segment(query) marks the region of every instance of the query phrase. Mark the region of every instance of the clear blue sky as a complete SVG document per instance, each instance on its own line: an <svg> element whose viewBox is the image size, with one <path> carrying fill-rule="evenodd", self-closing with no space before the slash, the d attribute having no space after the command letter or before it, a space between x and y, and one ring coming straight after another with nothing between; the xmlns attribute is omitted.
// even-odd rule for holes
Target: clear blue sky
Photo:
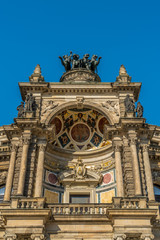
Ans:
<svg viewBox="0 0 160 240"><path fill-rule="evenodd" d="M113 82L118 74L120 65L124 64L128 72L132 77L133 82L142 82L142 88L140 96L140 100L144 107L144 116L150 124L160 125L160 55L160 1L128 0L82 0L78 1L72 0L37 0L19 1L6 0L0 2L0 72L1 84L0 105L1 109L0 125L4 125L11 124L17 115L16 107L20 104L21 98L18 86L18 82L24 82L29 81L28 77L32 74L34 69L37 64L41 65L43 75L46 81L58 82L64 70L57 56L67 54L72 51L82 56L85 53L96 54L103 57L99 68L99 74L103 82Z"/></svg>

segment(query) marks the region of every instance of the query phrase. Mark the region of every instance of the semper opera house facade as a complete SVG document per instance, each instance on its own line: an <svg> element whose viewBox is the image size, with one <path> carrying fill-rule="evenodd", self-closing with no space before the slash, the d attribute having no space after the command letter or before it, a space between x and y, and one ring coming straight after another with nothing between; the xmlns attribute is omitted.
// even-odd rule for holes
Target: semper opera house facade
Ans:
<svg viewBox="0 0 160 240"><path fill-rule="evenodd" d="M160 217L159 213L160 199L160 127L148 124L143 116L143 108L140 103L137 103L142 83L131 82L131 78L122 64L120 68L119 75L114 82L103 82L95 71L100 60L96 56L89 60L86 54L82 60L74 55L60 58L66 70L58 83L46 82L41 74L41 69L38 64L33 73L29 78L29 82L20 82L19 86L22 98L21 104L17 107L18 115L13 124L0 127L0 239L13 240L40 240L44 239L51 240L141 240L160 240Z"/></svg>

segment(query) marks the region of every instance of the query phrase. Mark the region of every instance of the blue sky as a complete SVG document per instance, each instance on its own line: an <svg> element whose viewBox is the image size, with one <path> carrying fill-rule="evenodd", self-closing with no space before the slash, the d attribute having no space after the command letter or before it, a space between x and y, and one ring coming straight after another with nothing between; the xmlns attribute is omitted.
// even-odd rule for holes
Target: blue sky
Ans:
<svg viewBox="0 0 160 240"><path fill-rule="evenodd" d="M21 98L18 86L18 82L24 82L29 81L28 77L32 74L34 69L37 64L41 65L43 75L48 82L58 82L64 70L60 63L59 57L72 51L82 56L84 53L95 54L102 56L102 60L99 66L99 74L103 82L113 82L118 74L120 65L124 64L133 82L142 82L142 88L140 96L140 100L144 108L144 116L150 124L160 125L160 112L159 114L160 93L160 1L156 0L149 1L139 0L130 1L116 0L83 0L79 1L67 0L37 0L19 1L6 0L0 2L0 72L1 84L0 105L1 109L0 126L13 123L13 118L17 116L17 106L21 103Z"/></svg>

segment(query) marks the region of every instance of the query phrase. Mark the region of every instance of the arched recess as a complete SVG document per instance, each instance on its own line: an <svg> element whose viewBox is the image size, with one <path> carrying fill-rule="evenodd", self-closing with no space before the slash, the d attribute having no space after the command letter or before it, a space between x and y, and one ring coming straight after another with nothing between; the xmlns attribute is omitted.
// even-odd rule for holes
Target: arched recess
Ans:
<svg viewBox="0 0 160 240"><path fill-rule="evenodd" d="M58 106L52 110L53 111L49 113L46 117L44 121L45 125L48 125L52 118L53 118L62 111L67 110L69 108L77 108L77 101L74 101L70 102L64 103ZM102 114L103 116L107 118L110 125L114 125L115 121L114 118L107 109L103 108L100 104L89 102L91 101L85 101L83 105L83 107L90 108L96 110Z"/></svg>

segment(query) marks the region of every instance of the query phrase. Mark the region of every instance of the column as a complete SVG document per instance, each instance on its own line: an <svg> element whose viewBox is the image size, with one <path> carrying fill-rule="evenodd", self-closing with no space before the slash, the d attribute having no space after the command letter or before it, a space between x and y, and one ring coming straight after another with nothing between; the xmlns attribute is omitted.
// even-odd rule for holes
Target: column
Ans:
<svg viewBox="0 0 160 240"><path fill-rule="evenodd" d="M27 162L28 151L29 147L30 139L29 137L24 137L23 139L23 143L22 156L20 168L19 178L18 185L17 195L23 195L24 190L25 178L26 174Z"/></svg>
<svg viewBox="0 0 160 240"><path fill-rule="evenodd" d="M17 147L18 149L17 145L13 144L12 143L11 152L10 161L9 166L7 178L5 192L4 197L4 201L10 201L11 189L12 191L13 178L15 166L16 157Z"/></svg>
<svg viewBox="0 0 160 240"><path fill-rule="evenodd" d="M153 200L154 202L155 198L153 184L152 176L151 171L149 156L148 151L148 145L146 144L142 144L143 158L144 163L145 173L147 188L148 195L148 199L151 201Z"/></svg>
<svg viewBox="0 0 160 240"><path fill-rule="evenodd" d="M124 197L124 193L123 178L122 168L121 155L121 146L117 145L114 141L115 158L115 161L116 175L117 192L117 197Z"/></svg>
<svg viewBox="0 0 160 240"><path fill-rule="evenodd" d="M39 149L38 159L37 168L36 176L35 191L35 197L41 197L42 195L42 187L43 179L44 163L44 156L45 152L46 144L40 144Z"/></svg>
<svg viewBox="0 0 160 240"><path fill-rule="evenodd" d="M136 139L137 138L132 137L130 140L130 145L132 156L133 162L132 160L133 166L134 181L135 191L135 195L142 195L141 185L140 174L139 165L137 152Z"/></svg>

